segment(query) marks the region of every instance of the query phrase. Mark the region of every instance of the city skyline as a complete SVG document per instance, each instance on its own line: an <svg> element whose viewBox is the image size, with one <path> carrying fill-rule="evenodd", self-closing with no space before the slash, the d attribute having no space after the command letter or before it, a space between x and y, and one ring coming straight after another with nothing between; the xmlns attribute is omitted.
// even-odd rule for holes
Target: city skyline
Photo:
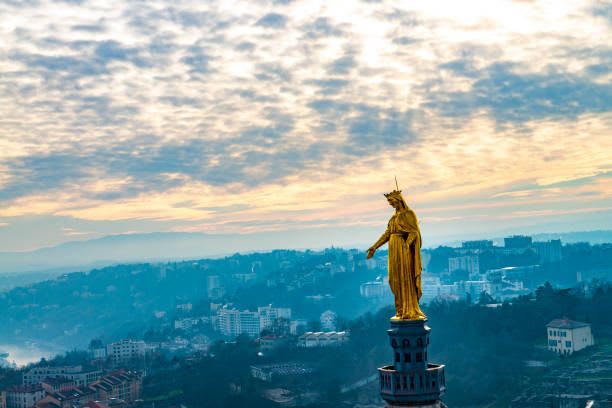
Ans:
<svg viewBox="0 0 612 408"><path fill-rule="evenodd" d="M56 4L47 1L2 4L0 61L0 251L22 251L109 235L157 232L201 232L209 234L274 234L278 247L297 246L296 232L336 231L335 245L374 242L391 212L382 194L395 188L394 175L420 219L425 237L489 236L498 232L560 232L601 229L612 224L612 131L610 69L610 17L605 2L431 2L399 6L384 2L331 3L306 1L246 2L133 2L117 5L91 0Z"/></svg>

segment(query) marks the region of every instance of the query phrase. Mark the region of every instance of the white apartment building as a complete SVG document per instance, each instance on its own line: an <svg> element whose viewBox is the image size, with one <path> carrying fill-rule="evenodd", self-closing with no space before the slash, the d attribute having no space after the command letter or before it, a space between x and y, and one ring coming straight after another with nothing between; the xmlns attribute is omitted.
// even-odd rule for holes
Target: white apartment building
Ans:
<svg viewBox="0 0 612 408"><path fill-rule="evenodd" d="M463 270L468 272L469 279L477 278L480 274L479 257L476 255L465 255L467 256L453 257L448 258L448 267L449 273L459 270Z"/></svg>
<svg viewBox="0 0 612 408"><path fill-rule="evenodd" d="M117 342L111 343L107 345L107 355L110 359L112 364L116 367L132 364L136 362L140 362L145 356L145 342L141 340L136 340L124 339Z"/></svg>
<svg viewBox="0 0 612 408"><path fill-rule="evenodd" d="M374 281L364 283L360 285L360 295L365 298L372 299L378 299L387 297L392 295L391 293L387 278L379 278Z"/></svg>
<svg viewBox="0 0 612 408"><path fill-rule="evenodd" d="M242 311L235 309L222 308L217 311L217 324L220 332L227 337L234 338L242 334L246 334L250 337L255 337L259 336L260 330L260 321L258 312Z"/></svg>
<svg viewBox="0 0 612 408"><path fill-rule="evenodd" d="M567 355L593 345L594 341L590 324L574 321L567 319L556 319L547 324L548 345L548 349L562 355Z"/></svg>
<svg viewBox="0 0 612 408"><path fill-rule="evenodd" d="M38 401L42 399L46 396L46 392L40 384L32 384L28 385L23 385L10 387L6 392L6 408L30 408Z"/></svg>
<svg viewBox="0 0 612 408"><path fill-rule="evenodd" d="M440 278L437 276L426 275L424 273L422 276L422 296L420 300L422 303L426 303L430 302L435 299L441 295L441 285Z"/></svg>
<svg viewBox="0 0 612 408"><path fill-rule="evenodd" d="M77 365L73 366L59 366L55 367L47 366L35 367L23 373L22 379L23 385L33 385L41 383L46 378L67 378L75 382L77 386L84 386L98 379L102 375L102 371L98 369L86 369L85 371L81 365Z"/></svg>
<svg viewBox="0 0 612 408"><path fill-rule="evenodd" d="M260 322L259 329L261 331L268 328L272 327L278 319L284 319L288 321L291 319L291 308L278 308L272 307L272 305L262 307L258 307L259 321Z"/></svg>

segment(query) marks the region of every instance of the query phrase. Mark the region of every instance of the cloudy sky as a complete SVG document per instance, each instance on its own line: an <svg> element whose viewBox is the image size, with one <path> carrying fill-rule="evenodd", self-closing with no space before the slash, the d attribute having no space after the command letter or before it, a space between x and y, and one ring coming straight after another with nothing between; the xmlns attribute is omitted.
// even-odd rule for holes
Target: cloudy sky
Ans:
<svg viewBox="0 0 612 408"><path fill-rule="evenodd" d="M377 239L369 231L382 230L391 212L382 195L393 188L396 175L410 205L418 212L425 237L493 235L505 231L574 231L612 227L612 3L583 1L315 1L214 1L0 0L0 251L27 250L68 241L122 233L173 231L240 234L278 231L279 247L289 246L296 231L336 228L343 232L334 244Z"/></svg>

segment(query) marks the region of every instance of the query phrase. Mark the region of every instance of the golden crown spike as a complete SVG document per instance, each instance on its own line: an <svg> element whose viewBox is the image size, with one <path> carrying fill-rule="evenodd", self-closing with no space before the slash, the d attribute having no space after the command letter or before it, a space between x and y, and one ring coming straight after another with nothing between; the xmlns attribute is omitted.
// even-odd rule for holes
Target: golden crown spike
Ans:
<svg viewBox="0 0 612 408"><path fill-rule="evenodd" d="M399 190L399 189L396 176L394 176L395 178L396 189L389 193L384 194L385 197L388 198L401 195L401 190Z"/></svg>

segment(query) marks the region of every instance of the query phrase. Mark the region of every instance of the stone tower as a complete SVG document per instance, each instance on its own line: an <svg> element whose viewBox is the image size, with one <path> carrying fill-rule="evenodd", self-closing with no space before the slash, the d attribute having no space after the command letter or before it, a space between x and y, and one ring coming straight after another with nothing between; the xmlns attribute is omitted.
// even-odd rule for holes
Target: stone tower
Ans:
<svg viewBox="0 0 612 408"><path fill-rule="evenodd" d="M445 406L440 400L445 390L445 382L444 365L433 364L428 362L428 350L430 329L427 325L425 320L391 320L391 327L388 332L393 353L393 364L379 368L380 380L380 389L381 397L387 402L387 408L406 407L423 407L440 408Z"/></svg>

